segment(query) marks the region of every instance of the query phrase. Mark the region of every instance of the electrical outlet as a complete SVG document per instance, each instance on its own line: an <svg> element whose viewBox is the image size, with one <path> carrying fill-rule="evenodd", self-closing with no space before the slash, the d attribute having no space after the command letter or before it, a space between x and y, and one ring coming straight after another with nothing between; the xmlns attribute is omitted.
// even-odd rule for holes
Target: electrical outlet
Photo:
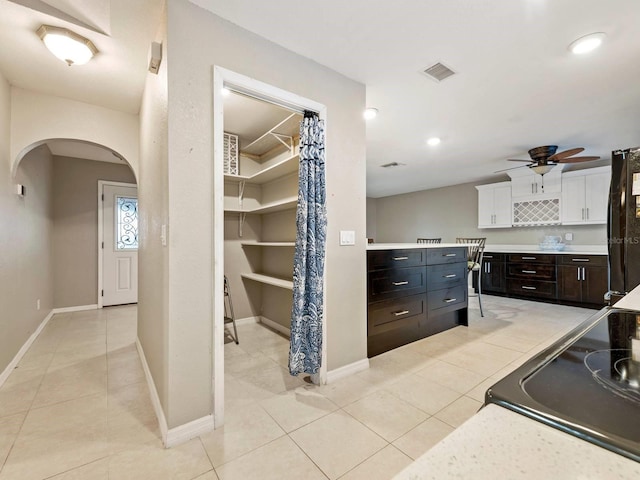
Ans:
<svg viewBox="0 0 640 480"><path fill-rule="evenodd" d="M568 241L572 241L573 239L573 233L565 233L565 240Z"/></svg>
<svg viewBox="0 0 640 480"><path fill-rule="evenodd" d="M36 304L37 311L38 309L39 311L41 307L40 304L40 299L37 299Z"/></svg>

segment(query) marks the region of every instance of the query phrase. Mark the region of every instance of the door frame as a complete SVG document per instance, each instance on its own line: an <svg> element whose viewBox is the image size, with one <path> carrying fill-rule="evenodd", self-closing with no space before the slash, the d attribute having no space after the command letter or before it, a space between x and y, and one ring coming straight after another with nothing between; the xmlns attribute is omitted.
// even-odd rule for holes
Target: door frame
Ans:
<svg viewBox="0 0 640 480"><path fill-rule="evenodd" d="M214 65L213 70L213 181L212 210L213 214L212 251L212 344L212 403L215 429L224 424L224 300L223 292L224 264L224 173L223 144L224 122L223 89L224 88L287 108L301 113L305 110L315 111L326 124L327 110L325 105L285 90L218 66ZM326 364L327 340L326 315L323 320L322 362L319 374L320 384L326 383L327 368ZM327 269L325 261L323 300L326 306L326 287Z"/></svg>
<svg viewBox="0 0 640 480"><path fill-rule="evenodd" d="M103 308L103 299L102 295L103 283L103 265L104 257L102 245L104 241L103 214L103 202L102 198L103 186L110 186L133 187L137 189L138 185L135 183L129 183L112 181L98 180L97 207L98 205L98 241L97 245L98 249L98 279L97 300L98 309Z"/></svg>

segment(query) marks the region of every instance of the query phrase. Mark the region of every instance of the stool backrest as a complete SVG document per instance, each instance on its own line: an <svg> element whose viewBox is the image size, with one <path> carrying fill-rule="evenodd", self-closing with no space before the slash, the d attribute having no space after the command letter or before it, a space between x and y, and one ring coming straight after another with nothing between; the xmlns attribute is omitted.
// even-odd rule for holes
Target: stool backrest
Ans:
<svg viewBox="0 0 640 480"><path fill-rule="evenodd" d="M441 243L441 238L417 238L417 243L436 244Z"/></svg>
<svg viewBox="0 0 640 480"><path fill-rule="evenodd" d="M468 249L468 261L469 269L472 269L475 264L480 264L482 260L482 256L485 248L486 237L456 237L456 243L471 244L467 247Z"/></svg>

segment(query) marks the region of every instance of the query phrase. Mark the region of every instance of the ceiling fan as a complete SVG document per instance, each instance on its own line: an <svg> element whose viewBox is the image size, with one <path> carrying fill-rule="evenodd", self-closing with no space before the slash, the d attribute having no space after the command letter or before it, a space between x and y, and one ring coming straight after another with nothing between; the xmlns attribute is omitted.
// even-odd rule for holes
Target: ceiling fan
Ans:
<svg viewBox="0 0 640 480"><path fill-rule="evenodd" d="M530 160L514 159L507 159L510 161L527 162L528 165L501 170L494 173L497 173L527 166L537 174L543 175L549 172L556 165L562 163L577 163L597 160L601 157L595 156L574 156L584 151L584 148L580 147L574 148L559 152L556 145L548 145L546 146L541 146L530 149L528 153L531 159Z"/></svg>

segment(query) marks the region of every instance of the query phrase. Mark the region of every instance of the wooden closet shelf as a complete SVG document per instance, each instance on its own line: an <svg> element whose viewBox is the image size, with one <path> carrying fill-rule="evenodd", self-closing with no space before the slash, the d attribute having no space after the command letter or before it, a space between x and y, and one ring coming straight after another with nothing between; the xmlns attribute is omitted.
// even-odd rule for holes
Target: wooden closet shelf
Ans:
<svg viewBox="0 0 640 480"><path fill-rule="evenodd" d="M262 283L286 289L293 290L293 284L292 280L289 280L258 273L242 273L241 277L245 278Z"/></svg>

